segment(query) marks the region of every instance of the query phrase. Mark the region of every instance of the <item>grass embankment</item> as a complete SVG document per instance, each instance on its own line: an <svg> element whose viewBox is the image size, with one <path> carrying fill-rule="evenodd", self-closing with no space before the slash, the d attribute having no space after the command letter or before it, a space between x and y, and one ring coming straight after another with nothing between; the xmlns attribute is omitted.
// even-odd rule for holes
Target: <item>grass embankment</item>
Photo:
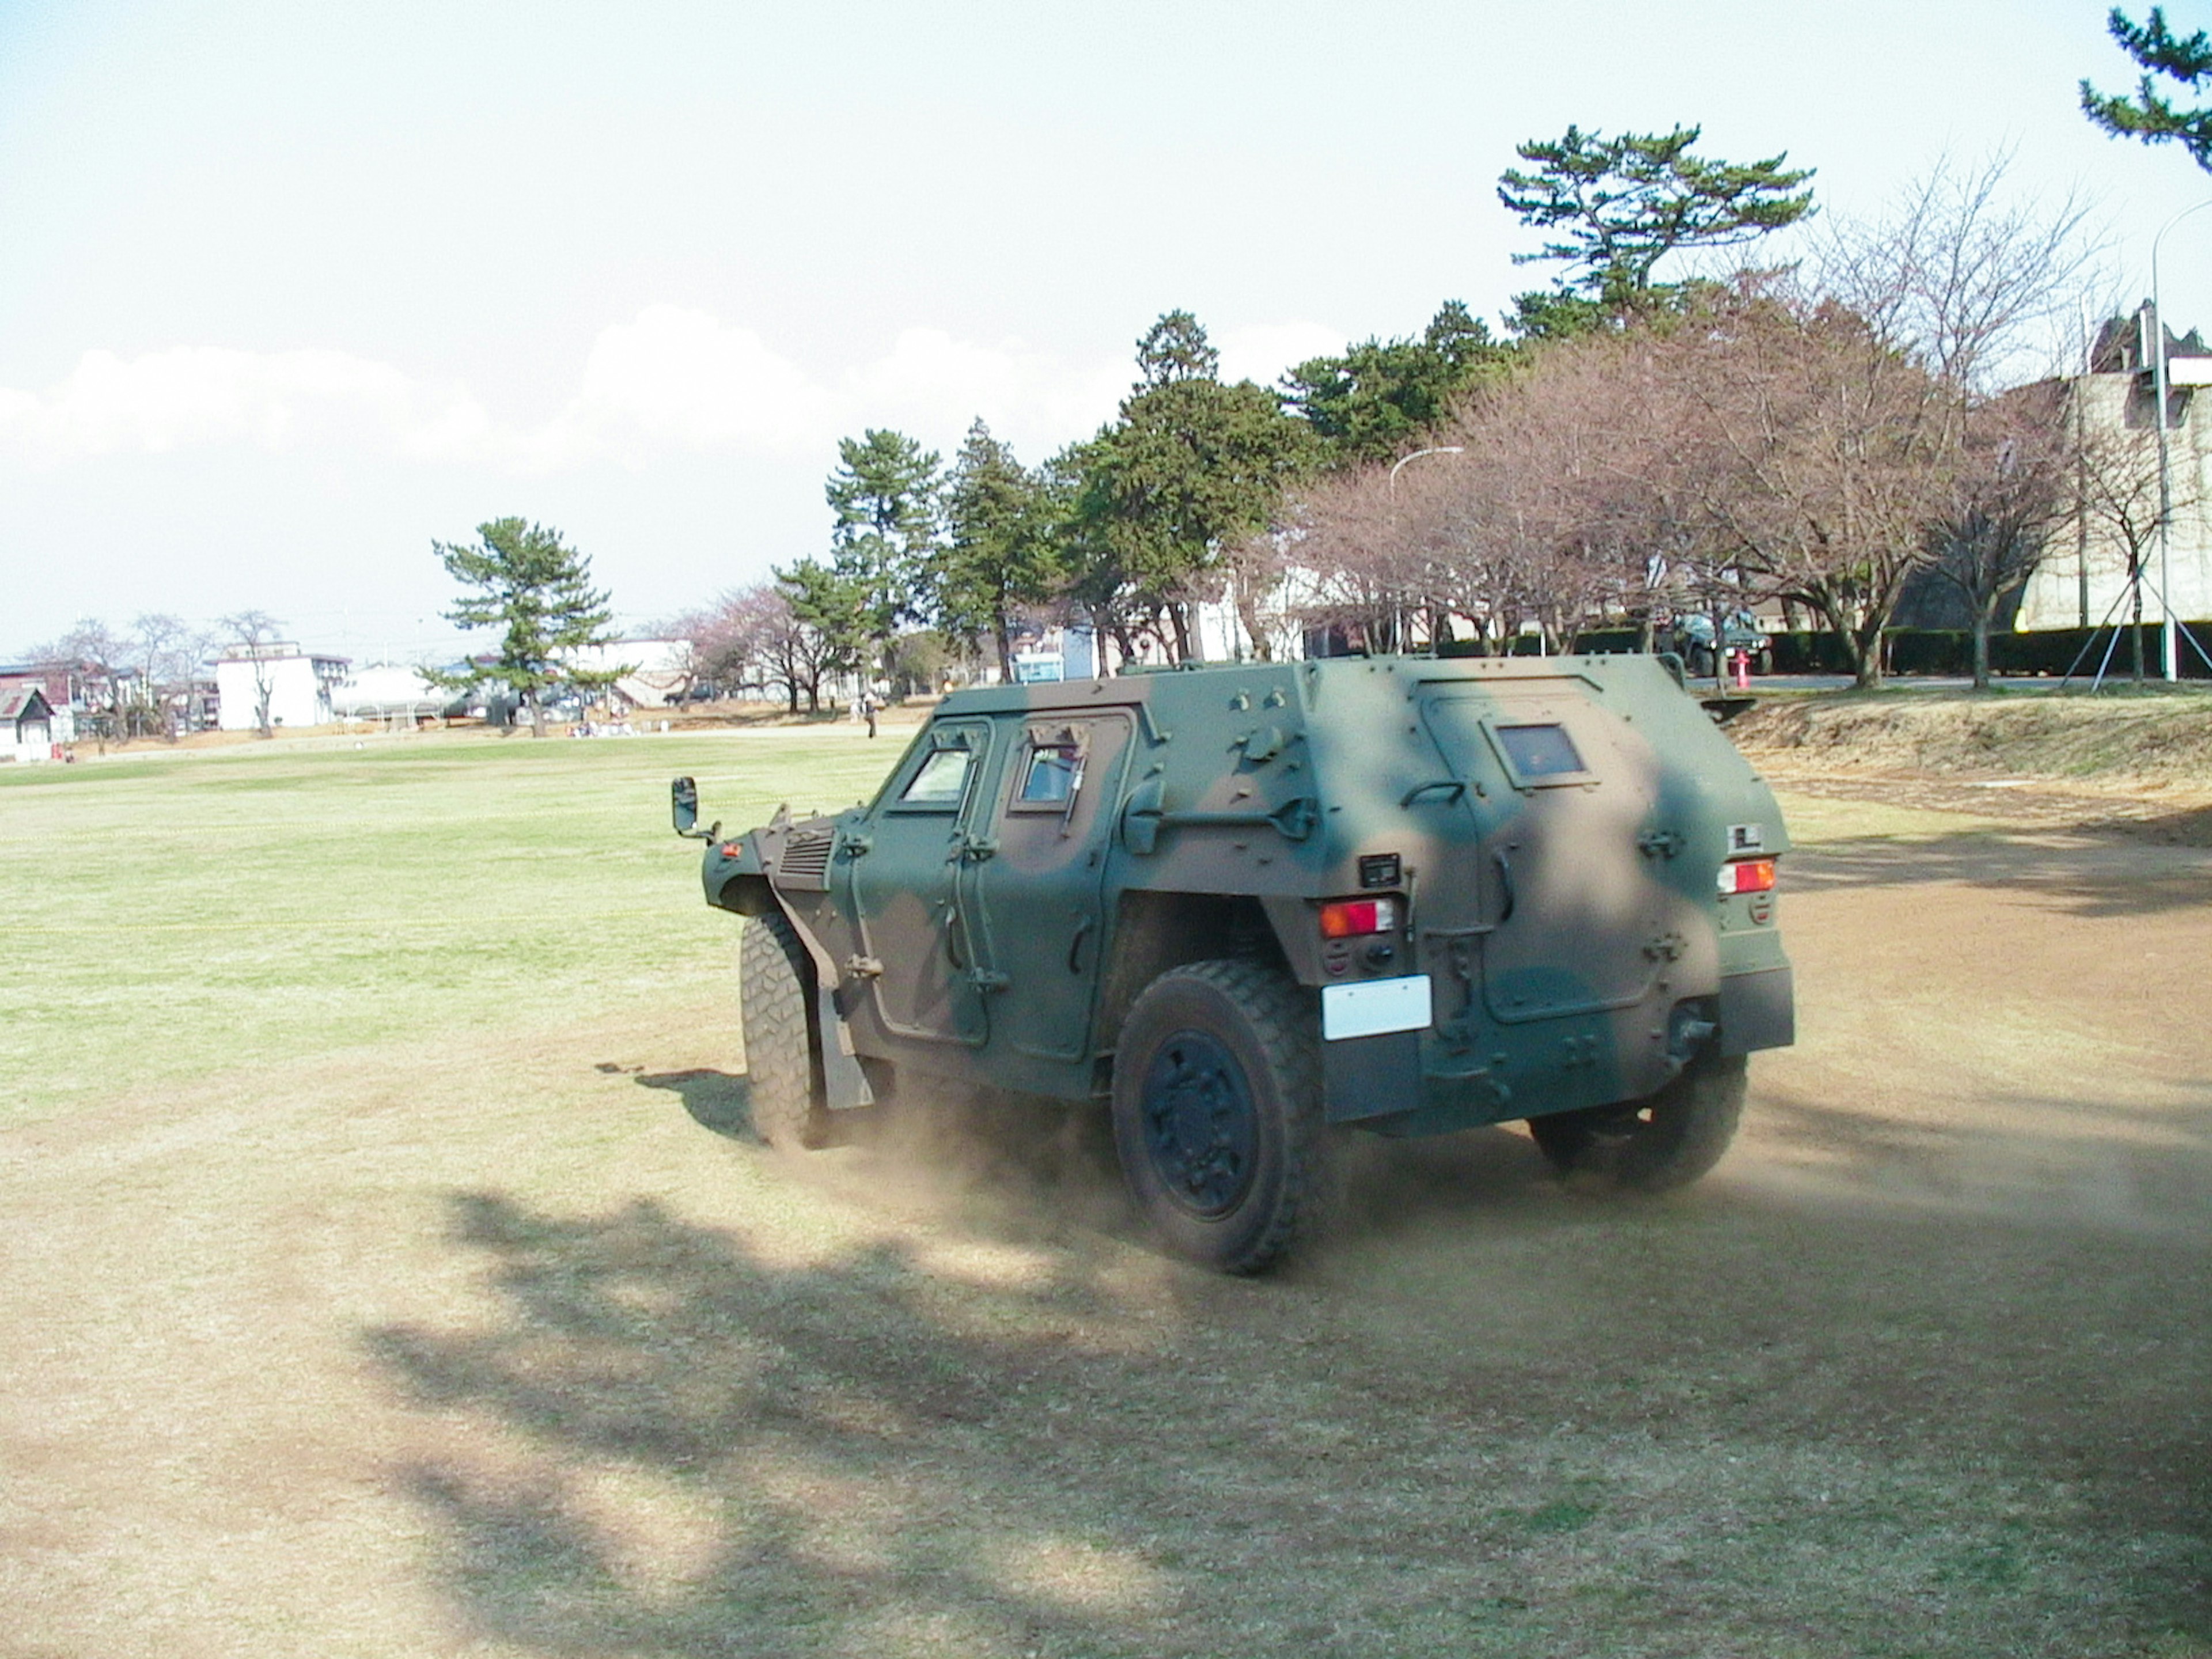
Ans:
<svg viewBox="0 0 2212 1659"><path fill-rule="evenodd" d="M2021 690L1978 695L1954 690L1772 696L1730 725L1729 732L1747 751L1789 758L1801 765L1850 772L1911 770L1966 778L2012 777L2094 786L2212 790L2212 691L2187 690L2166 693L2082 695Z"/></svg>

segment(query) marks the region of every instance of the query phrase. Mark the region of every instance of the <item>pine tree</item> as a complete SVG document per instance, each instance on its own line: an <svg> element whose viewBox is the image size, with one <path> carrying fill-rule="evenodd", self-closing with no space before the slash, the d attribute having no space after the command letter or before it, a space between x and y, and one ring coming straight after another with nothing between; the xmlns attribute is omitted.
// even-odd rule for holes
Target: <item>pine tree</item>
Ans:
<svg viewBox="0 0 2212 1659"><path fill-rule="evenodd" d="M979 416L964 440L945 489L945 538L931 568L929 586L939 625L962 639L987 635L994 641L1002 675L1010 683L1013 678L1012 637L1013 623L1022 609L1048 599L1061 568L1044 481L1020 465L1011 448L995 438Z"/></svg>
<svg viewBox="0 0 2212 1659"><path fill-rule="evenodd" d="M869 429L858 440L840 440L840 464L825 484L825 498L836 517L832 537L834 569L859 594L864 629L874 653L879 654L900 623L921 618L916 599L938 530L938 454L896 431Z"/></svg>
<svg viewBox="0 0 2212 1659"><path fill-rule="evenodd" d="M1521 334L1542 337L1571 334L1672 299L1680 289L1654 282L1656 263L1678 250L1738 245L1801 220L1813 211L1813 193L1801 189L1813 171L1785 168L1786 153L1744 165L1712 161L1691 154L1702 129L1678 126L1666 135L1626 133L1611 138L1571 125L1559 139L1519 144L1516 152L1533 170L1509 169L1500 176L1498 199L1529 228L1555 235L1536 253L1514 255L1515 264L1560 261L1568 266L1553 290L1517 296L1516 325Z"/></svg>
<svg viewBox="0 0 2212 1659"><path fill-rule="evenodd" d="M577 651L606 643L612 618L608 592L591 586L589 558L562 543L559 532L511 517L479 524L477 545L432 543L447 573L470 592L442 615L465 629L498 628L503 630L497 658L462 672L433 675L441 683L457 686L489 679L509 688L529 712L535 736L545 736L543 705L545 690L562 684L590 690L611 684L630 669L584 670L574 662Z"/></svg>
<svg viewBox="0 0 2212 1659"><path fill-rule="evenodd" d="M2201 29L2185 39L2170 32L2160 8L2153 7L2142 26L2135 26L2118 7L2108 15L2107 28L2114 39L2143 70L2134 96L2100 94L2086 78L2080 84L2081 106L2089 120L2112 135L2137 137L2149 144L2178 140L2201 167L2212 172L2212 108L2180 109L2159 93L2153 76L2163 76L2194 93L2212 76L2212 38Z"/></svg>

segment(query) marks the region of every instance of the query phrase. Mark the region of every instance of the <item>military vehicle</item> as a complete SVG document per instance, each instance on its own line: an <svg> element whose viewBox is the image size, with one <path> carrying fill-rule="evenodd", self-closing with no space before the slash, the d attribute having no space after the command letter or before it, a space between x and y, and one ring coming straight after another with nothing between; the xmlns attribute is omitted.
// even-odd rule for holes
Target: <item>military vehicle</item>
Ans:
<svg viewBox="0 0 2212 1659"><path fill-rule="evenodd" d="M1776 800L1665 659L1626 655L1543 659L1355 658L1205 668L957 691L939 705L870 802L830 816L775 818L735 838L698 828L694 781L673 784L676 827L703 840L706 899L747 918L740 945L741 1013L755 1125L775 1146L820 1145L835 1117L910 1080L1109 1103L1118 1156L1134 1200L1171 1249L1231 1273L1258 1272L1308 1238L1326 1207L1330 1141L1346 1127L1407 1137L1522 1120L1554 1166L1621 1187L1665 1189L1703 1175L1728 1146L1745 1097L1747 1054L1794 1040L1792 975L1776 926L1775 862L1789 845Z"/></svg>
<svg viewBox="0 0 2212 1659"><path fill-rule="evenodd" d="M1673 625L1672 638L1675 650L1682 656L1691 676L1707 677L1729 669L1730 660L1741 654L1753 672L1762 675L1772 673L1774 659L1773 643L1752 611L1739 610L1725 614L1722 624L1725 658L1717 664L1713 648L1715 619L1705 612L1686 612L1678 616Z"/></svg>

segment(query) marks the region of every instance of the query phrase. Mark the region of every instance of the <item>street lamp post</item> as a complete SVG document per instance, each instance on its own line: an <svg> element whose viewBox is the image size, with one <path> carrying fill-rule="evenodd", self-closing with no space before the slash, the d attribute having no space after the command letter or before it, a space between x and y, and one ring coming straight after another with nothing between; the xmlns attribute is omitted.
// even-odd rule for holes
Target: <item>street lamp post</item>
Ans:
<svg viewBox="0 0 2212 1659"><path fill-rule="evenodd" d="M2154 234L2151 252L2151 301L2159 489L2158 548L2162 625L2162 672L2169 685L2179 681L2178 626L2172 602L2170 570L2171 501L2168 416L2169 386L2166 341L2159 280L2159 249L2164 235L2184 219L2212 206L2210 198L2174 215Z"/></svg>
<svg viewBox="0 0 2212 1659"><path fill-rule="evenodd" d="M1436 454L1458 454L1463 453L1463 446L1439 446L1413 452L1397 461L1391 469L1389 477L1389 488L1394 492L1399 472L1413 460ZM2155 293L2155 274L2154 263L2154 293Z"/></svg>
<svg viewBox="0 0 2212 1659"><path fill-rule="evenodd" d="M1438 446L1415 451L1400 459L1391 468L1388 478L1388 490L1394 496L1399 472L1413 460L1437 454L1459 454L1464 453L1462 446ZM1403 609L1401 605L1393 614L1393 648L1402 651L1404 630Z"/></svg>

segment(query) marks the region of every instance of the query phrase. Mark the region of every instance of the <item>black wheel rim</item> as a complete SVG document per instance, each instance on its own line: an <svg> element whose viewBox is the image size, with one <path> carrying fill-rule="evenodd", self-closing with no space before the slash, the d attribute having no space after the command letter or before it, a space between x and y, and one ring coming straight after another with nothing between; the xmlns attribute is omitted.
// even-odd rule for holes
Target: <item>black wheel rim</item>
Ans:
<svg viewBox="0 0 2212 1659"><path fill-rule="evenodd" d="M1202 1218L1214 1219L1234 1210L1250 1188L1258 1154L1258 1116L1244 1069L1224 1044L1205 1032L1185 1030L1173 1034L1156 1049L1145 1074L1142 1101L1146 1143L1150 1159L1168 1194L1178 1206Z"/></svg>

